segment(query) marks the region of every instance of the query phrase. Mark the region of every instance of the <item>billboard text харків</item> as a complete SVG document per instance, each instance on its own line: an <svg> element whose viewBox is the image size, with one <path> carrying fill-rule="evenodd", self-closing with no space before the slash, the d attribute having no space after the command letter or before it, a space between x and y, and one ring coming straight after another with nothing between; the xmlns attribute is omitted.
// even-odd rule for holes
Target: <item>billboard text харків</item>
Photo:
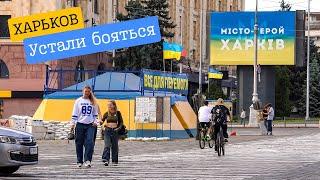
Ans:
<svg viewBox="0 0 320 180"><path fill-rule="evenodd" d="M254 61L254 12L229 12L225 13L217 12L213 12L211 15L210 40L210 65L252 65ZM295 12L291 11L285 12L277 11L279 12L258 12L258 64L265 65L294 65L295 61L295 40L296 34L295 27Z"/></svg>

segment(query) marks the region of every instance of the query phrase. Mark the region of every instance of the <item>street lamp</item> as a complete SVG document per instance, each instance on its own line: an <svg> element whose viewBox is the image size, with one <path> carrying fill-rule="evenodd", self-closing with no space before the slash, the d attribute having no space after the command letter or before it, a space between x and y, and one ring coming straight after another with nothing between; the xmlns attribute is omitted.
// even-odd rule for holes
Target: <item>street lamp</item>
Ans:
<svg viewBox="0 0 320 180"><path fill-rule="evenodd" d="M253 88L252 101L254 105L258 103L259 103L259 101L257 89L257 67L258 49L258 45L257 47L258 41L258 23L257 18L258 4L258 0L256 0L255 21L254 28L254 48L255 52L254 57L254 77Z"/></svg>
<svg viewBox="0 0 320 180"><path fill-rule="evenodd" d="M310 0L308 0L308 17L307 26L308 30L307 43L307 85L306 102L306 110L305 125L306 127L306 120L309 120L310 116L309 118L309 101L310 85L310 66L309 68L310 60Z"/></svg>

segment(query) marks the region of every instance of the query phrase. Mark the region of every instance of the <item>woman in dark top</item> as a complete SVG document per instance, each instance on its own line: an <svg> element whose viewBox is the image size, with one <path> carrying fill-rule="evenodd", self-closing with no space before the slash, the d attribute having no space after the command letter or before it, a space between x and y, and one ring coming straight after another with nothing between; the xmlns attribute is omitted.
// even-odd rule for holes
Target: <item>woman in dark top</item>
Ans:
<svg viewBox="0 0 320 180"><path fill-rule="evenodd" d="M123 124L123 120L120 111L117 110L117 106L115 101L109 101L108 105L108 109L106 113L104 114L102 120L104 130L105 128L104 135L104 144L105 142L102 158L103 161L105 166L109 166L110 154L110 147L112 151L112 163L114 164L118 164L118 153L119 149L118 144L118 131L122 128Z"/></svg>

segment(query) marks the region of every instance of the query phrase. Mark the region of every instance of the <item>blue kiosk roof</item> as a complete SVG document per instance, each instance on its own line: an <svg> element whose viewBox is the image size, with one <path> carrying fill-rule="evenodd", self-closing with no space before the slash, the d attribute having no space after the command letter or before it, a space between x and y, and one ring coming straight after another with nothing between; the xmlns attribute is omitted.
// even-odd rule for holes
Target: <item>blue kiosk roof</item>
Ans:
<svg viewBox="0 0 320 180"><path fill-rule="evenodd" d="M142 89L141 84L142 82L140 77L132 73L112 72L107 72L87 80L55 92L51 94L45 95L44 98L49 99L75 99L83 95L81 91L85 86L89 86L94 87L94 91L95 96L99 99L133 99L136 97L142 96ZM184 101L188 99L184 96L179 95L171 92L151 91L144 90L144 96L154 96L161 97L168 96L172 97L172 101Z"/></svg>

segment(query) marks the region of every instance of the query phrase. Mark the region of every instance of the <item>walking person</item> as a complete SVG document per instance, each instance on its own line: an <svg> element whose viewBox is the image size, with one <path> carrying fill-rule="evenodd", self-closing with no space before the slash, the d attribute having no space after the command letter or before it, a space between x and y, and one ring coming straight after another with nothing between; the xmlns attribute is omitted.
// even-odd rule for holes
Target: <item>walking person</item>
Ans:
<svg viewBox="0 0 320 180"><path fill-rule="evenodd" d="M94 138L96 130L98 124L97 115L98 117L97 104L96 99L93 94L90 86L83 87L83 96L77 99L74 104L71 123L71 129L72 133L75 129L75 139L77 159L77 166L81 168L84 162L84 166L90 168L91 166L92 157L94 149ZM83 155L83 147L85 151Z"/></svg>
<svg viewBox="0 0 320 180"><path fill-rule="evenodd" d="M274 110L271 103L270 103L268 104L267 105L267 116L268 114L267 119L267 135L272 135L272 124L274 117Z"/></svg>
<svg viewBox="0 0 320 180"><path fill-rule="evenodd" d="M246 113L245 109L242 108L241 115L240 116L241 120L240 124L242 124L243 123L245 127L245 123Z"/></svg>
<svg viewBox="0 0 320 180"><path fill-rule="evenodd" d="M112 152L112 163L114 164L118 164L118 154L119 150L118 143L119 136L118 134L119 130L123 127L123 119L120 111L118 111L117 107L116 102L112 100L113 101L109 101L108 105L108 109L106 113L103 116L102 120L104 131L104 149L102 157L102 161L103 161L105 166L109 166L110 156L110 148Z"/></svg>

